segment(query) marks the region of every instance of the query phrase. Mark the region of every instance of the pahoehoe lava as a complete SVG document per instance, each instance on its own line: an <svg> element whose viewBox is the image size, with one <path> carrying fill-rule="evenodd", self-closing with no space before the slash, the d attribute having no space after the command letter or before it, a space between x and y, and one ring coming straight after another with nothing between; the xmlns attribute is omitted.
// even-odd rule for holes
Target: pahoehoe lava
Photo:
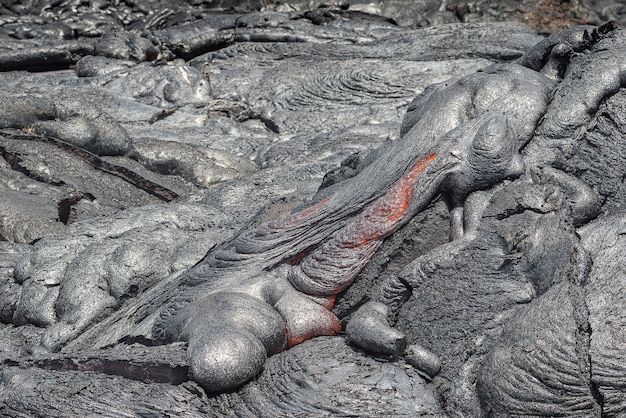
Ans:
<svg viewBox="0 0 626 418"><path fill-rule="evenodd" d="M405 2L326 4L310 11L304 2L266 4L151 0L147 3L5 2L0 6L0 260L0 415L17 416L622 416L626 410L623 381L624 227L626 34L608 19L620 19L620 6L608 1L552 2Z"/></svg>

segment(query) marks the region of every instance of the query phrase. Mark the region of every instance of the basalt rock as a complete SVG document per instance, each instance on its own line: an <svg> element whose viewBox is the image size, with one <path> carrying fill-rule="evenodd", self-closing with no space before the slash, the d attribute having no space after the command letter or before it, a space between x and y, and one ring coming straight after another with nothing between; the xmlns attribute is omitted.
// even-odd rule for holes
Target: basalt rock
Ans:
<svg viewBox="0 0 626 418"><path fill-rule="evenodd" d="M514 18L544 32L553 27L619 17L619 5L594 9L595 1L572 2L571 9L554 2L405 2L326 4L312 10L299 3L225 2L65 2L60 4L4 2L0 5L0 126L0 413L4 416L554 416L621 416L626 409L622 366L624 184L623 31L611 25L578 27L544 38L520 23L499 21Z"/></svg>

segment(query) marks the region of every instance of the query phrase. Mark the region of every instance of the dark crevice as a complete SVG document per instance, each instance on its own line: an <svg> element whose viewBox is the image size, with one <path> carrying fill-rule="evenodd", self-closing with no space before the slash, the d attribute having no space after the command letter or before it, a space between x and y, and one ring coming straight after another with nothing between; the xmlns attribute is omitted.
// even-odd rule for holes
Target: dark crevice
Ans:
<svg viewBox="0 0 626 418"><path fill-rule="evenodd" d="M22 135L11 135L12 139L23 140L34 140L50 144L88 163L95 169L113 175L150 194L166 202L172 201L178 197L178 194L158 184L146 179L138 174L124 167L106 162L98 156L90 152L66 142L60 139L48 136ZM33 179L57 186L61 186L65 183L54 181L32 172L21 166L19 156L9 152L4 148L0 146L0 155L10 164L12 168L25 174Z"/></svg>
<svg viewBox="0 0 626 418"><path fill-rule="evenodd" d="M259 115L258 118L265 126L265 127L271 131L276 134L280 134L280 131L278 126L274 121L269 118Z"/></svg>
<svg viewBox="0 0 626 418"><path fill-rule="evenodd" d="M120 376L132 380L140 381L146 383L166 383L176 385L180 384L188 380L188 366L178 365L161 364L150 362L134 363L130 361L89 358L85 359L65 358L54 358L50 359L37 359L18 364L21 368L28 367L34 367L46 370L59 371L68 371L95 372L115 376Z"/></svg>
<svg viewBox="0 0 626 418"><path fill-rule="evenodd" d="M44 142L50 143L67 152L89 163L92 167L96 169L118 177L138 188L164 201L169 202L179 197L176 193L162 186L144 178L138 174L124 167L109 163L103 160L96 155L90 152L67 143L59 139L45 136L35 138L40 138Z"/></svg>
<svg viewBox="0 0 626 418"><path fill-rule="evenodd" d="M218 245L214 244L207 250L205 254L198 262L194 264L191 268L193 268L204 263L210 255L215 247Z"/></svg>
<svg viewBox="0 0 626 418"><path fill-rule="evenodd" d="M486 216L487 217L493 217L498 220L503 220L515 215L520 215L527 211L531 211L538 214L543 214L553 211L551 210L543 210L539 208L528 207L523 205L518 205L514 208L508 209L503 212L496 215Z"/></svg>
<svg viewBox="0 0 626 418"><path fill-rule="evenodd" d="M118 301L119 306L123 306L126 302L135 298L139 295L140 291L140 287L135 284L131 284L128 288L124 293L119 296Z"/></svg>
<svg viewBox="0 0 626 418"><path fill-rule="evenodd" d="M398 276L397 279L405 286L407 291L409 293L409 297L413 292L413 287L410 282L406 279L400 276Z"/></svg>
<svg viewBox="0 0 626 418"><path fill-rule="evenodd" d="M72 204L70 199L63 199L58 205L58 213L59 221L67 226L71 222L69 218L73 218L72 213Z"/></svg>
<svg viewBox="0 0 626 418"><path fill-rule="evenodd" d="M152 339L150 339L144 336L138 335L133 335L131 336L126 336L119 340L119 343L125 344L127 345L140 344L144 346L150 347L160 345Z"/></svg>
<svg viewBox="0 0 626 418"><path fill-rule="evenodd" d="M66 183L56 181L47 176L40 173L34 172L23 166L22 163L23 162L19 154L8 151L5 147L0 146L0 155L9 165L13 170L19 172L36 181L54 186L62 186Z"/></svg>
<svg viewBox="0 0 626 418"><path fill-rule="evenodd" d="M276 134L280 134L280 128L271 118L263 114L253 110L244 105L237 103L225 103L224 105L215 107L210 109L210 113L218 114L222 114L231 119L237 122L244 122L250 120L259 120L267 129Z"/></svg>
<svg viewBox="0 0 626 418"><path fill-rule="evenodd" d="M590 367L589 371L590 375L589 386L590 392L600 409L600 418L605 418L609 416L604 412L604 396L600 390L599 386L593 379L593 369L590 356L589 357ZM589 339L591 339L592 333L591 327L589 330Z"/></svg>
<svg viewBox="0 0 626 418"><path fill-rule="evenodd" d="M148 123L153 124L158 120L162 119L176 112L179 108L179 106L175 106L170 108L160 110L160 111L156 112L149 118Z"/></svg>
<svg viewBox="0 0 626 418"><path fill-rule="evenodd" d="M590 314L586 301L585 286L591 271L592 264L592 260L588 252L579 243L576 247L572 255L570 263L570 270L568 276L571 284L570 289L570 296L574 310L573 315L577 327L576 346L575 350L578 358L580 373L585 379L590 393L599 410L600 417L605 417L604 406L604 397L599 388L593 379L593 369L591 355L591 338L593 332L589 318Z"/></svg>
<svg viewBox="0 0 626 418"><path fill-rule="evenodd" d="M342 328L345 329L346 323L350 319L351 315L360 309L362 305L368 302L370 298L364 295L363 297L350 306L349 308L344 310L340 313L337 313L337 317L342 321ZM343 296L343 294L339 294L338 297L339 298Z"/></svg>
<svg viewBox="0 0 626 418"><path fill-rule="evenodd" d="M218 40L197 45L178 45L170 47L171 52L178 58L182 58L183 60L187 61L211 52L215 52L228 47L235 43L233 39Z"/></svg>
<svg viewBox="0 0 626 418"><path fill-rule="evenodd" d="M66 225L70 225L75 221L76 217L76 211L73 206L84 199L91 201L97 200L94 196L89 193L81 193L74 194L60 201L58 205L59 221Z"/></svg>

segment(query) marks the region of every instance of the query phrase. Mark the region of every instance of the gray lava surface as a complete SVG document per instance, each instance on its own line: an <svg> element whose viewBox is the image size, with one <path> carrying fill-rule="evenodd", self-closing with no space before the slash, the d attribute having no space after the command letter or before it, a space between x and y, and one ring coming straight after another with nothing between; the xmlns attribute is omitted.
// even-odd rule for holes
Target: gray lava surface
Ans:
<svg viewBox="0 0 626 418"><path fill-rule="evenodd" d="M472 195L483 209L472 234L449 243L451 217L445 199L438 195L402 228L386 238L354 283L337 297L333 312L344 324L393 277L409 285L409 295L392 319L410 344L420 344L441 359L441 374L431 377L402 356L372 355L349 343L343 334L315 338L268 357L260 374L237 389L213 394L191 379L186 341L157 345L151 329L186 274L239 235L338 189L375 160L382 150L400 140L403 120L412 100L434 84L462 78L496 63L512 63L549 34L576 24L626 23L626 4L611 0L523 1L358 0L345 2L232 0L124 1L11 1L0 1L0 415L8 417L377 417L580 416L617 417L626 415L625 355L626 297L626 109L624 33L620 30L600 48L573 53L571 64L580 72L564 77L531 141L521 151L529 170ZM623 77L612 90L602 84L605 72ZM598 106L589 103L584 91L602 90ZM589 190L597 200L583 200ZM575 126L559 124L576 118Z"/></svg>

